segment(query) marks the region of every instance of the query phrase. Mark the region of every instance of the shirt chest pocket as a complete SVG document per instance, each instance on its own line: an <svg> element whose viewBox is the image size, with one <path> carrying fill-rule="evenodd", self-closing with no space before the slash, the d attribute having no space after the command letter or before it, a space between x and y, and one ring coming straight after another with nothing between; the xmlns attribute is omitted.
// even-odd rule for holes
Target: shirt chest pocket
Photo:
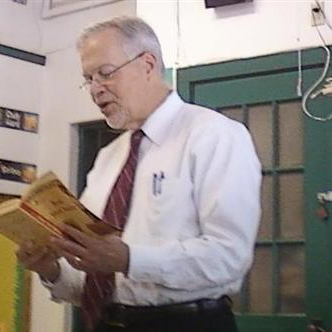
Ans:
<svg viewBox="0 0 332 332"><path fill-rule="evenodd" d="M192 197L192 183L186 179L180 178L161 178L155 177L151 186L151 192L149 202L150 207L153 214L174 214L174 209L182 209L189 205L193 204L191 197Z"/></svg>

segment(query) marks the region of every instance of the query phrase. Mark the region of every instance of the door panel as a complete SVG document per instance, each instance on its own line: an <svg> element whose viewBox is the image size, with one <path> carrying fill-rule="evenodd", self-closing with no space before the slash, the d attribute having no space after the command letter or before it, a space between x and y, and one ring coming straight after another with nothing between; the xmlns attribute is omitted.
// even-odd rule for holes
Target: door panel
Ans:
<svg viewBox="0 0 332 332"><path fill-rule="evenodd" d="M297 73L291 72L289 73L284 73L267 76L257 76L253 77L239 78L232 80L219 81L197 84L195 84L194 93L194 102L203 105L213 108L233 106L236 101L235 105L252 104L259 104L264 103L267 101L277 100L279 101L293 99L296 95L296 85Z"/></svg>

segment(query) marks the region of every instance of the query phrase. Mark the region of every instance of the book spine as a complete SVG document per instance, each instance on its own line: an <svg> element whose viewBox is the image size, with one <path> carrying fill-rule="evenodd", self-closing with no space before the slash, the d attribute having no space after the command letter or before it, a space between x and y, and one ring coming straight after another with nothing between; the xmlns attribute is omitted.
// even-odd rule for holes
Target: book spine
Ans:
<svg viewBox="0 0 332 332"><path fill-rule="evenodd" d="M22 201L20 205L21 208L37 220L37 222L47 229L53 234L57 236L62 238L63 236L62 232L61 231L58 226L53 223L31 207L31 206Z"/></svg>

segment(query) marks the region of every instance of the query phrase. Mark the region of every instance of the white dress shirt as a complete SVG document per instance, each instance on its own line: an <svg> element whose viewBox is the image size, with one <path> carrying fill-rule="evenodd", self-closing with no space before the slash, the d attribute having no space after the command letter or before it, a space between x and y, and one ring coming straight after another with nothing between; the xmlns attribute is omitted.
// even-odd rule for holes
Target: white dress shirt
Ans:
<svg viewBox="0 0 332 332"><path fill-rule="evenodd" d="M122 237L123 241L129 245L130 251L129 274L116 273L116 288L113 301L131 305L155 305L193 300L203 298L217 298L224 294L231 294L238 291L252 261L254 244L260 216L260 196L261 168L249 133L243 125L211 110L195 105L184 103L175 91L150 116L141 128L145 134L140 148L129 216ZM126 132L99 152L93 168L88 175L86 188L81 197L82 203L96 215L102 217L108 197L129 153L131 132ZM52 297L78 303L86 273L75 270L62 258L60 278L51 287Z"/></svg>

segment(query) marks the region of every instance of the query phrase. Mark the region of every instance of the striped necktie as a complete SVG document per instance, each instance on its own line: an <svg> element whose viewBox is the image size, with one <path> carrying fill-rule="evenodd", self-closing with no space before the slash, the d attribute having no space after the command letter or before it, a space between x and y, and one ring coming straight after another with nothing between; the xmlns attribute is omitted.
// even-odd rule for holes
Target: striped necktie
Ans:
<svg viewBox="0 0 332 332"><path fill-rule="evenodd" d="M103 222L110 224L118 229L123 230L125 224L128 216L132 192L138 157L139 146L144 134L142 130L138 130L131 135L131 145L129 155L113 187L104 211ZM87 274L83 292L81 308L85 325L88 330L93 330L101 319L108 300L111 298L114 287L114 273L110 275L100 274Z"/></svg>

